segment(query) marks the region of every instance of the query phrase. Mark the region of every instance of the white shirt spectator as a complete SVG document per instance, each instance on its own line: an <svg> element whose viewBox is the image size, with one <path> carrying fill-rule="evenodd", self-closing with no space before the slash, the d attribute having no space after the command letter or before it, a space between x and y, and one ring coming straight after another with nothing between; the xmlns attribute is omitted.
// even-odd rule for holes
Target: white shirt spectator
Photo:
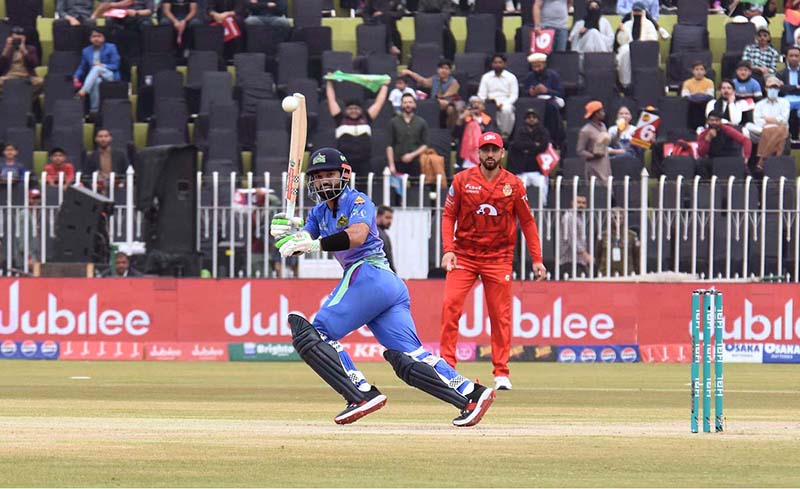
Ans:
<svg viewBox="0 0 800 489"><path fill-rule="evenodd" d="M511 134L514 124L514 105L518 99L519 95L519 83L515 75L504 69L499 76L493 71L489 71L482 76L478 91L478 95L483 101L492 100L498 105L497 122L498 127L503 134Z"/></svg>
<svg viewBox="0 0 800 489"><path fill-rule="evenodd" d="M779 97L773 100L765 98L756 103L754 113L754 124L759 127L763 127L766 125L765 118L769 117L778 120L779 124L788 125L790 110L790 103L785 98Z"/></svg>
<svg viewBox="0 0 800 489"><path fill-rule="evenodd" d="M731 119L729 120L723 117L722 122L728 124L736 125L737 126L741 124L742 118L742 113L740 107L735 103L730 103L726 100L722 100L722 108L721 113L725 113L726 109ZM705 113L706 117L713 110L719 99L709 100L706 106Z"/></svg>

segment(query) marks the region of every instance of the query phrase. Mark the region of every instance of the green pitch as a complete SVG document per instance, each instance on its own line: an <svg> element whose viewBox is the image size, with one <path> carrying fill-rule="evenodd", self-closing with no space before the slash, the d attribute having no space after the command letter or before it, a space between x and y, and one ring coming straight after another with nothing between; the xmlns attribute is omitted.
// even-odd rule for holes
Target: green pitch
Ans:
<svg viewBox="0 0 800 489"><path fill-rule="evenodd" d="M364 373L390 397L386 407L350 426L335 426L331 419L345 404L301 363L105 363L1 361L0 370L0 486L220 486L374 486L449 487L490 486L650 486L673 487L730 486L800 486L800 366L726 364L726 434L689 434L689 365L604 365L512 364L514 391L502 393L479 426L459 429L449 425L457 410L403 385L386 364L363 364ZM490 380L490 364L476 363L460 366L465 374Z"/></svg>

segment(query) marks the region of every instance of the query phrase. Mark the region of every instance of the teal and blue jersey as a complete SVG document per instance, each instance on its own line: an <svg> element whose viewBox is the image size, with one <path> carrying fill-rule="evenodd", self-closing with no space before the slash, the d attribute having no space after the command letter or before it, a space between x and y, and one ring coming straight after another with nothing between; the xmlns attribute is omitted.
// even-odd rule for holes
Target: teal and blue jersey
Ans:
<svg viewBox="0 0 800 489"><path fill-rule="evenodd" d="M365 242L360 246L346 250L334 252L335 259L346 269L355 262L368 258L387 261L383 250L383 243L379 236L376 220L376 212L374 204L368 196L347 186L337 200L335 208L331 210L325 202L319 204L310 211L304 228L314 239L331 235L342 231L346 228L358 223L364 223L368 225L370 230Z"/></svg>

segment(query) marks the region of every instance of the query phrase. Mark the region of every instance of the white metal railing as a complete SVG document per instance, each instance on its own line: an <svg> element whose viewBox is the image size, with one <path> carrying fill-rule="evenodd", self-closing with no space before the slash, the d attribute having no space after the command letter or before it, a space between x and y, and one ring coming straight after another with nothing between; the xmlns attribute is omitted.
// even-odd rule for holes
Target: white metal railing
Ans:
<svg viewBox="0 0 800 489"><path fill-rule="evenodd" d="M527 190L538 198L529 198L539 229L544 258L551 279L609 279L639 276L641 270L651 273L674 272L689 274L700 280L747 280L768 278L783 281L800 282L800 179L716 179L653 179L644 174L639 177L610 178L605 184L593 177L588 181L560 177L551 178L550 203L539 202L536 186ZM292 265L278 258L268 233L270 216L285 208L282 200L287 182L286 172L279 174L196 174L197 206L195 247L201 252L212 277L263 277L288 276ZM47 186L44 172L36 183L29 172L17 183L9 174L0 187L7 194L0 198L0 239L4 247L3 273L29 274L33 262L52 256L57 210L64 197L63 174L57 186ZM393 205L399 209L428 209L431 213L430 267L437 267L441 259L441 220L447 188L443 176L437 176L435 185L425 185L425 179L402 176L394 187L387 172L383 174L356 175L351 184L364 191L378 205ZM134 208L134 172L130 168L122 180L112 173L105 183L96 172L89 176L76 175L76 181L96 191L102 190L117 203L108 221L109 239L116 244L142 241L143 215ZM530 280L530 260L522 233L515 263L515 277ZM305 197L305 174L297 208L306 213L311 203ZM580 195L587 198L586 209L578 209L575 199ZM592 260L582 263L581 241ZM40 200L30 193L38 188Z"/></svg>

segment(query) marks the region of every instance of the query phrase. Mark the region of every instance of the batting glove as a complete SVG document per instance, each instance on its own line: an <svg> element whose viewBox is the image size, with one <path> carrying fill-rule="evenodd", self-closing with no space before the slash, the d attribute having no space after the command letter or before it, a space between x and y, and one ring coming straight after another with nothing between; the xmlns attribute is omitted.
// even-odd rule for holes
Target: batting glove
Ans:
<svg viewBox="0 0 800 489"><path fill-rule="evenodd" d="M289 234L297 233L301 230L304 223L303 219L299 217L295 217L290 220L285 213L276 213L271 221L270 230L271 237L279 238Z"/></svg>
<svg viewBox="0 0 800 489"><path fill-rule="evenodd" d="M278 241L275 245L279 250L281 256L286 257L312 252L320 250L320 243L319 239L312 239L310 235L307 231L304 230L293 234L285 236Z"/></svg>

